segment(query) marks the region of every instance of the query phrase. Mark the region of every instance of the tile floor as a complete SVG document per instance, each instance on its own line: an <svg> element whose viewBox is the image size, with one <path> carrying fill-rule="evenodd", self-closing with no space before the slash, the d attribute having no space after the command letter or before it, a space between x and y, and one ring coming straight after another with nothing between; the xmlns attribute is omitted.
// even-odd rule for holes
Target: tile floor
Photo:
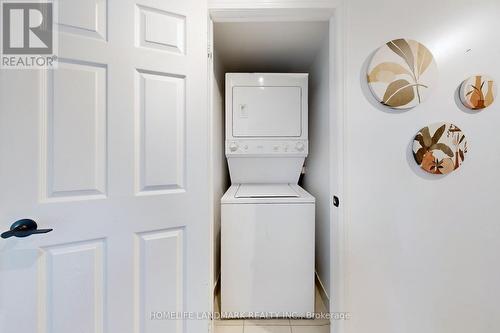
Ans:
<svg viewBox="0 0 500 333"><path fill-rule="evenodd" d="M330 331L329 321L325 319L305 319L301 320L287 319L264 319L260 320L246 319L223 319L215 321L215 333L329 333ZM316 292L315 313L326 313L327 311L317 288ZM216 311L219 311L220 295L217 295L215 302L215 307Z"/></svg>

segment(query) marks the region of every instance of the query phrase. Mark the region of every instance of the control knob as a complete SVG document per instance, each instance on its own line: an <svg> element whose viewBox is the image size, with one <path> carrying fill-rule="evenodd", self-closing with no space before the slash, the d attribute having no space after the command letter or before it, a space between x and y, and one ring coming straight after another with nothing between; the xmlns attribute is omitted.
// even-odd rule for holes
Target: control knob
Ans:
<svg viewBox="0 0 500 333"><path fill-rule="evenodd" d="M238 148L238 144L236 142L232 142L229 146L230 151L235 152Z"/></svg>
<svg viewBox="0 0 500 333"><path fill-rule="evenodd" d="M295 147L297 151L304 151L305 146L303 142L297 142Z"/></svg>

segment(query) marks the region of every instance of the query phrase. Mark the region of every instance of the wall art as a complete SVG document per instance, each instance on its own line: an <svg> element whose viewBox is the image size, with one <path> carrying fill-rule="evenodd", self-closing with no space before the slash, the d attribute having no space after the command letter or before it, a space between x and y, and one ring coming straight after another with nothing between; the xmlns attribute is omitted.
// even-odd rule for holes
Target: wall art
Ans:
<svg viewBox="0 0 500 333"><path fill-rule="evenodd" d="M375 98L382 104L395 109L407 109L415 107L424 101L429 95L431 90L436 84L438 75L437 72L437 67L432 54L424 45L416 41L407 39L396 39L387 43L378 49L369 63L367 76L368 84Z"/></svg>
<svg viewBox="0 0 500 333"><path fill-rule="evenodd" d="M418 165L424 170L432 174L448 174L459 168L462 164L468 151L467 142L465 135L456 125L449 123L436 123L421 129L415 137L413 144L413 151L414 157Z"/></svg>
<svg viewBox="0 0 500 333"><path fill-rule="evenodd" d="M490 77L482 75L473 76L462 82L459 93L461 101L463 105L470 109L479 111L491 105L494 101L496 97L497 89L496 82Z"/></svg>

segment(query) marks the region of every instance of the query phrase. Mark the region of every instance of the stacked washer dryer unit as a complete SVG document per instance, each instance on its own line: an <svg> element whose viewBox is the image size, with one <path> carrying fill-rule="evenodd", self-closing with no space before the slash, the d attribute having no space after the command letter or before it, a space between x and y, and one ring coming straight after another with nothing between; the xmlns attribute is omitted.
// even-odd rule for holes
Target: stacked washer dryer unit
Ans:
<svg viewBox="0 0 500 333"><path fill-rule="evenodd" d="M297 184L308 150L308 74L228 73L226 77L226 136L225 149L232 184L221 200L221 308L223 316L243 317L262 316L285 317L290 315L304 317L314 311L314 245L315 199Z"/></svg>

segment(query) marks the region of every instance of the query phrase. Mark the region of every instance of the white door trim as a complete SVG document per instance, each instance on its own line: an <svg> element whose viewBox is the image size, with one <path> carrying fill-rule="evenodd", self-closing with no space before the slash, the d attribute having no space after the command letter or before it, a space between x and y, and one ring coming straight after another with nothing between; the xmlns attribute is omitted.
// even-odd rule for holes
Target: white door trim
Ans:
<svg viewBox="0 0 500 333"><path fill-rule="evenodd" d="M343 0L208 0L208 7L210 12L220 9L224 10L241 9L267 9L274 8L278 9L297 8L313 9L316 8L328 8L334 10L342 6Z"/></svg>
<svg viewBox="0 0 500 333"><path fill-rule="evenodd" d="M213 44L213 23L208 14L207 25L207 50L208 74L207 78L208 90L208 97L207 101L208 105L208 130L209 136L208 140L209 162L208 166L209 192L209 200L210 204L209 213L209 235L210 239L209 243L210 259L209 275L210 297L210 309L211 313L215 313L214 301L216 282L214 278L215 264L214 260L215 246L214 231L215 225L214 208L212 203L214 202L214 181L213 177L214 173L213 167L214 163L214 155L213 151L214 143L213 127L212 124L214 120L213 113L213 83L214 79L213 70L214 66L213 61L213 54L212 50ZM214 320L211 320L208 328L209 332L215 332Z"/></svg>
<svg viewBox="0 0 500 333"><path fill-rule="evenodd" d="M279 0L256 0L252 1L244 0L235 0L231 1L225 0L209 0L209 14L213 22L239 22L292 21L327 21L333 16L336 9L343 0L313 0L309 1Z"/></svg>
<svg viewBox="0 0 500 333"><path fill-rule="evenodd" d="M330 108L335 111L330 119L330 164L337 167L336 184L335 177L330 177L331 199L335 195L340 198L339 208L331 205L330 252L330 312L348 312L347 303L347 278L348 269L347 265L348 239L347 216L349 202L346 191L348 178L344 167L348 152L345 131L346 127L345 106L347 89L345 84L346 46L347 40L345 36L346 32L346 4L342 3L337 6L333 15L330 19L330 32L329 36L330 46L330 87L332 88L330 96ZM344 320L331 320L331 332L345 333Z"/></svg>
<svg viewBox="0 0 500 333"><path fill-rule="evenodd" d="M346 117L344 116L345 104L345 72L346 46L345 30L346 5L344 0L252 0L208 0L209 17L214 22L307 21L329 21L330 62L330 85L331 89L330 100L330 107L332 114L330 118L330 163L338 173L331 178L330 189L331 196L336 195L341 199L341 203L337 209L332 205L330 221L331 225L330 270L331 281L330 290L330 312L347 312L346 304L347 270L346 263L347 245L347 224L348 200L346 190L347 182L344 165L347 153L347 144L345 140ZM344 332L343 320L331 320L331 332ZM213 114L212 105L210 105L210 118ZM211 270L215 269L212 261ZM211 224L215 223L212 218Z"/></svg>

